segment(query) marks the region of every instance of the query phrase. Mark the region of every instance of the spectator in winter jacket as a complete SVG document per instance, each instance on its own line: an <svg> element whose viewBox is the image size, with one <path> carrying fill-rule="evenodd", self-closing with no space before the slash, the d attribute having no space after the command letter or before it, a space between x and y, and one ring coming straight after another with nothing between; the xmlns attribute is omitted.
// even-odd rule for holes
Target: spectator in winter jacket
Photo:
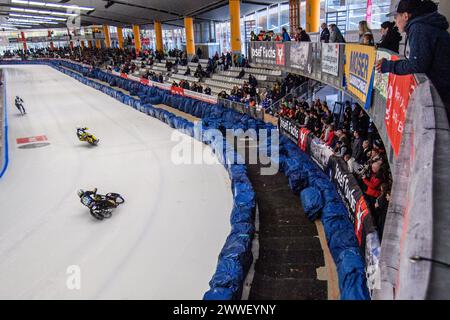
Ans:
<svg viewBox="0 0 450 320"><path fill-rule="evenodd" d="M371 169L368 175L363 176L363 182L367 187L365 192L366 198L372 206L374 205L376 200L381 194L381 184L383 183L383 179L381 169L382 161L378 161L372 164Z"/></svg>
<svg viewBox="0 0 450 320"><path fill-rule="evenodd" d="M375 210L373 210L373 215L375 224L377 228L379 238L382 240L382 238L386 216L390 200L391 192L391 186L387 183L383 183L380 187L381 191L381 195L376 199L374 206Z"/></svg>
<svg viewBox="0 0 450 320"><path fill-rule="evenodd" d="M392 51L396 53L399 53L399 46L402 39L402 37L398 30L398 28L396 27L394 22L392 22L386 21L381 24L381 33L382 37L381 41L375 46L379 49L383 48Z"/></svg>
<svg viewBox="0 0 450 320"><path fill-rule="evenodd" d="M333 43L345 43L345 40L340 30L337 26L336 24L330 24L330 31L331 29L330 38L330 42Z"/></svg>
<svg viewBox="0 0 450 320"><path fill-rule="evenodd" d="M363 164L362 162L363 154L363 150L362 143L363 145L363 140L359 131L354 131L354 140L352 144L352 158L354 158L356 162L360 163L358 164Z"/></svg>
<svg viewBox="0 0 450 320"><path fill-rule="evenodd" d="M409 46L409 55L406 60L392 61L388 61L385 59L378 61L376 68L379 72L385 73L389 72L399 75L403 75L419 73L425 73L435 86L447 108L448 115L450 110L450 35L447 30L449 26L447 19L442 15L437 12L437 6L433 1L427 0L401 0L399 3L395 13L395 22L400 32L406 32L407 37L406 41Z"/></svg>
<svg viewBox="0 0 450 320"><path fill-rule="evenodd" d="M305 30L302 30L300 34L300 40L298 41L305 42L311 42L311 38L310 37Z"/></svg>
<svg viewBox="0 0 450 320"><path fill-rule="evenodd" d="M291 41L291 39L289 33L288 33L286 28L284 26L282 29L282 40L283 42L290 41Z"/></svg>
<svg viewBox="0 0 450 320"><path fill-rule="evenodd" d="M242 68L239 74L236 78L238 79L242 79L245 75L245 70L246 69Z"/></svg>
<svg viewBox="0 0 450 320"><path fill-rule="evenodd" d="M326 23L323 23L321 26L322 31L321 32L320 37L320 41L325 43L329 43L330 37L330 32L328 28Z"/></svg>
<svg viewBox="0 0 450 320"><path fill-rule="evenodd" d="M362 44L365 45L370 46L374 46L374 39L373 34L369 33L366 33L365 35L364 33L363 40Z"/></svg>
<svg viewBox="0 0 450 320"><path fill-rule="evenodd" d="M373 40L373 35L372 31L369 27L367 21L364 20L359 22L359 43L361 44L374 45ZM369 36L371 36L372 42L370 43L365 43L366 39Z"/></svg>

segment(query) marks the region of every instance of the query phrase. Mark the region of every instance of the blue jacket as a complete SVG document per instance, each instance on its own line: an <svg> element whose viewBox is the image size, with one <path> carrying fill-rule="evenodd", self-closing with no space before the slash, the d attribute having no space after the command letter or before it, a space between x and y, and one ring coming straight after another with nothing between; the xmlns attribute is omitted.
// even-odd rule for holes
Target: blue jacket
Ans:
<svg viewBox="0 0 450 320"><path fill-rule="evenodd" d="M434 12L429 14L417 17L408 22L406 27L407 41L409 42L410 52L408 59L397 61L385 61L382 65L381 69L383 73L390 72L398 75L402 75L418 73L425 73L432 82L438 91L444 103L450 104L450 35L447 31L449 24L445 17L437 12Z"/></svg>
<svg viewBox="0 0 450 320"><path fill-rule="evenodd" d="M291 39L288 33L287 32L283 32L282 37L283 35L283 40L282 40L283 42L287 41L291 41Z"/></svg>

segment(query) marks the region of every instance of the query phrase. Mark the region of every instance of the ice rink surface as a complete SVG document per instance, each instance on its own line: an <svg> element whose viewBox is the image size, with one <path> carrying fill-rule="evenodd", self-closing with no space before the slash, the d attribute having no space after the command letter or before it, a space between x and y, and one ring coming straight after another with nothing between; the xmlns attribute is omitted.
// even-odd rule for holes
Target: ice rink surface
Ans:
<svg viewBox="0 0 450 320"><path fill-rule="evenodd" d="M222 165L175 165L171 160L172 149L179 142L171 141L173 129L158 120L148 116L47 66L16 66L4 68L7 91L9 126L9 167L0 183L0 299L201 299L215 270L218 255L230 230L229 218L232 206L232 197L228 175ZM98 187L98 193L119 192L127 201L113 211L112 219L96 221L80 202L76 192L79 188L88 188ZM77 140L75 127L79 124L87 126L100 140L99 146L93 147ZM32 149L20 149L15 139L45 135L51 145ZM81 288L70 290L66 283L76 283L71 266L79 266ZM21 116L13 104L16 94L23 99L27 115Z"/></svg>

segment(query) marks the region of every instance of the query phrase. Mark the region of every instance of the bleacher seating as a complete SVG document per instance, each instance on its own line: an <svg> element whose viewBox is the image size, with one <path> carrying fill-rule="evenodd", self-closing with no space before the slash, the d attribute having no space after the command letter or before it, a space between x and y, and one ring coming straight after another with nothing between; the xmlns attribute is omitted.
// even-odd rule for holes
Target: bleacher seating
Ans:
<svg viewBox="0 0 450 320"><path fill-rule="evenodd" d="M218 80L234 85L242 85L247 81L248 83L248 77L247 77L244 79L238 79L234 77L225 76L221 75L213 74L211 79Z"/></svg>
<svg viewBox="0 0 450 320"><path fill-rule="evenodd" d="M280 76L282 75L281 70L271 70L259 68L244 68L244 69L247 73L264 75L269 76ZM239 71L243 68L237 67L230 67L229 70L232 71Z"/></svg>
<svg viewBox="0 0 450 320"><path fill-rule="evenodd" d="M196 69L199 63L201 64L202 68L206 68L207 66L207 61L206 63L202 62L195 63L196 62L189 62L188 64L191 69L195 68L194 69L194 70Z"/></svg>
<svg viewBox="0 0 450 320"><path fill-rule="evenodd" d="M267 76L265 75L256 74L251 72L246 72L244 79L248 79L248 75L251 74L259 81L267 81ZM219 72L219 76L220 75L237 78L236 77L239 75L240 71L236 71L232 70L233 71L225 71Z"/></svg>

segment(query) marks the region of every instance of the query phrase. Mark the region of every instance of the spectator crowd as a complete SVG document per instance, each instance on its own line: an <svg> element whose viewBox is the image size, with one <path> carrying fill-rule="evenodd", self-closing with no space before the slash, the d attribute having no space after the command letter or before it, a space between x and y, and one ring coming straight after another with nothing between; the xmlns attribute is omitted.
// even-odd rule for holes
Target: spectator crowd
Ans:
<svg viewBox="0 0 450 320"><path fill-rule="evenodd" d="M310 104L304 99L297 100L292 98L283 102L278 115L295 121L299 126L307 129L331 149L334 155L341 158L347 163L349 171L354 174L362 190L373 214L375 222L381 238L390 197L392 179L388 161L386 151L377 130L366 112L356 103L352 104L347 100L342 112L338 114L333 114L326 102L319 99Z"/></svg>

